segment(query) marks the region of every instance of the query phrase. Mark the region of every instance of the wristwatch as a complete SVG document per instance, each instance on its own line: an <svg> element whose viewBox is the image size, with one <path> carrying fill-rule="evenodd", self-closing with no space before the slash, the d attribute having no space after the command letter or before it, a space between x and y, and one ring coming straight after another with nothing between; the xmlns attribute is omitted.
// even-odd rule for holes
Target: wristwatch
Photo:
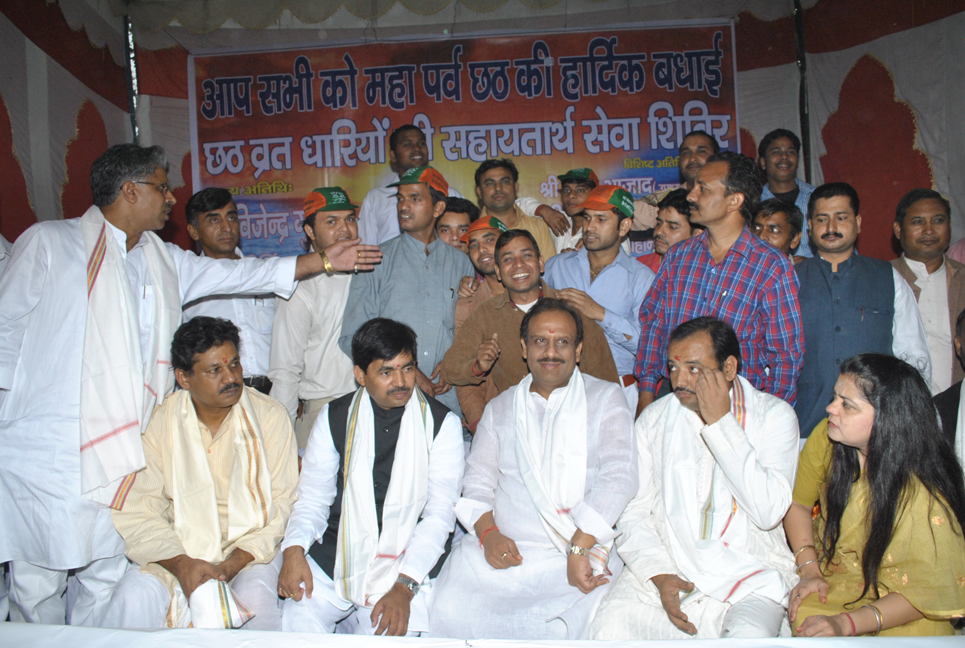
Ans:
<svg viewBox="0 0 965 648"><path fill-rule="evenodd" d="M567 549L567 554L569 555L576 554L574 555L586 556L588 553L588 549L569 543Z"/></svg>
<svg viewBox="0 0 965 648"><path fill-rule="evenodd" d="M397 583L401 584L409 590L414 597L417 594L421 586L419 582L407 576L400 574L397 579Z"/></svg>

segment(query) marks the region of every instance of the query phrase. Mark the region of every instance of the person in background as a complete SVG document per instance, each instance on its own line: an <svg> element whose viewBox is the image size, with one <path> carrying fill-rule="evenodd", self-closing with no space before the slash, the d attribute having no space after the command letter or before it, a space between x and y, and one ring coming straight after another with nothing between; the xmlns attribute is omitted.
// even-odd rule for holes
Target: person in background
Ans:
<svg viewBox="0 0 965 648"><path fill-rule="evenodd" d="M779 128L768 133L761 141L758 148L758 163L765 174L767 181L763 188L761 196L762 201L776 198L785 202L795 204L802 214L807 213L810 196L815 187L797 178L799 155L801 143L797 135L787 129ZM800 243L795 252L798 256L809 258L814 255L810 245L809 224L805 220L802 224Z"/></svg>
<svg viewBox="0 0 965 648"><path fill-rule="evenodd" d="M529 215L517 201L519 173L514 163L508 158L486 160L475 171L476 196L482 205L480 218L496 217L509 229L521 229L530 232L543 252L544 258L548 259L556 254L555 244L550 230L546 223L535 215ZM559 215L564 221L558 228L558 233L563 233L570 223L562 214L531 199L530 208L535 204L537 213L544 209Z"/></svg>
<svg viewBox="0 0 965 648"><path fill-rule="evenodd" d="M797 636L917 636L950 635L954 632L948 618L965 615L965 539L961 528L965 519L965 489L961 467L939 427L928 386L918 369L893 356L866 352L843 361L827 411L830 423L825 432L810 435L802 451L791 505L783 523L801 578L790 595L789 618ZM818 501L821 509L816 524L812 521L812 510Z"/></svg>
<svg viewBox="0 0 965 648"><path fill-rule="evenodd" d="M919 369L928 382L931 376L930 357L924 331L912 290L898 272L887 262L857 254L856 244L861 228L860 203L857 192L847 183L828 183L817 188L811 195L808 217L815 256L796 265L795 270L800 282L799 301L801 312L805 313L803 337L805 352L798 385L798 400L795 406L801 426L802 439L807 437L824 416L826 404L832 400L841 362L854 355L867 352L891 354L908 362Z"/></svg>
<svg viewBox="0 0 965 648"><path fill-rule="evenodd" d="M365 196L357 216L358 220L359 235L366 244L377 245L399 235L400 231L397 213L397 199L393 184L409 170L429 165L430 159L425 134L419 127L412 124L405 124L395 129L389 136L389 156L390 166L393 172L386 185L373 187ZM462 194L454 187L448 186L447 196L462 198Z"/></svg>
<svg viewBox="0 0 965 648"><path fill-rule="evenodd" d="M629 192L611 185L604 185L593 189L579 206L584 216L582 250L560 253L546 263L544 278L547 284L558 290L558 296L584 316L597 322L604 331L630 406L636 408L639 395L633 370L640 334L638 323L640 307L654 279L654 272L631 259L621 248L621 240L630 230L633 213L633 197Z"/></svg>
<svg viewBox="0 0 965 648"><path fill-rule="evenodd" d="M570 170L556 177L560 184L560 196L564 212L567 217L569 225L564 233L560 235L553 233L554 242L558 253L576 249L582 245L583 212L580 207L586 200L590 192L600 184L597 176L592 169L584 167Z"/></svg>
<svg viewBox="0 0 965 648"><path fill-rule="evenodd" d="M272 383L270 395L285 406L293 425L299 451L304 450L316 418L324 404L356 388L351 361L338 345L352 277L351 273L320 274L300 282L291 298L277 300L274 323L268 376ZM305 198L303 228L310 251L322 250L338 242L356 239L358 230L356 214L358 208L343 189L338 186L316 188Z"/></svg>
<svg viewBox="0 0 965 648"><path fill-rule="evenodd" d="M754 217L751 229L753 233L785 254L793 264L808 257L794 256L793 252L799 247L804 219L802 212L794 204L785 202L779 199L773 198L761 202Z"/></svg>
<svg viewBox="0 0 965 648"><path fill-rule="evenodd" d="M185 305L183 311L183 322L198 316L218 317L232 321L241 331L241 351L245 385L267 394L272 390L268 375L269 361L275 305L274 294L269 293L258 295L214 295L195 300ZM202 256L218 259L239 259L244 256L240 248L240 228L237 205L228 189L210 187L195 193L185 205L188 235L198 244Z"/></svg>
<svg viewBox="0 0 965 648"><path fill-rule="evenodd" d="M687 199L689 190L683 188L669 191L657 205L656 224L653 235L653 252L637 258L656 274L667 252L674 244L700 234L704 229L690 222L691 206Z"/></svg>
<svg viewBox="0 0 965 648"><path fill-rule="evenodd" d="M422 392L437 398L459 416L460 412L456 394L440 373L442 359L452 343L457 292L461 278L473 273L473 267L467 255L439 240L435 233L435 221L445 212L448 181L433 167L420 167L407 171L394 186L398 193L398 218L403 234L382 245L383 261L374 272L353 276L344 317L339 345L346 354L351 352L352 337L361 325L375 317L387 317L410 326L423 342L416 360L416 380Z"/></svg>
<svg viewBox="0 0 965 648"><path fill-rule="evenodd" d="M902 250L901 256L891 261L892 265L909 285L916 299L924 328L932 366L931 386L933 393L939 393L965 378L965 373L954 359L953 340L956 336L956 321L958 313L965 309L965 265L947 257L945 253L951 237L950 204L939 193L930 189L912 189L899 201L896 211L894 231Z"/></svg>
<svg viewBox="0 0 965 648"><path fill-rule="evenodd" d="M462 240L468 231L472 222L479 218L479 208L468 200L461 198L448 197L446 203L446 211L436 221L436 235L439 239L463 252L468 254L468 247Z"/></svg>

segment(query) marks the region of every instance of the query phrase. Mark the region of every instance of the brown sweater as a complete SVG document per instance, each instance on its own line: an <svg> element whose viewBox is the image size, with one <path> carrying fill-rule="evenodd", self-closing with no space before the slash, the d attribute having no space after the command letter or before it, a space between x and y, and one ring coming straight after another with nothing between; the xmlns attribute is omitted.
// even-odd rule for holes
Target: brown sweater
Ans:
<svg viewBox="0 0 965 648"><path fill-rule="evenodd" d="M528 368L522 356L519 333L524 313L510 302L509 293L505 292L489 299L477 307L457 332L451 346L443 358L442 372L447 381L456 386L477 385L485 380L473 375L471 367L476 358L479 345L497 332L500 355L488 375L499 393L516 384L528 374ZM593 320L582 316L584 329L583 350L579 365L584 373L613 382L619 382L619 377L609 346L602 328ZM543 294L547 297L556 297L558 291L543 284Z"/></svg>

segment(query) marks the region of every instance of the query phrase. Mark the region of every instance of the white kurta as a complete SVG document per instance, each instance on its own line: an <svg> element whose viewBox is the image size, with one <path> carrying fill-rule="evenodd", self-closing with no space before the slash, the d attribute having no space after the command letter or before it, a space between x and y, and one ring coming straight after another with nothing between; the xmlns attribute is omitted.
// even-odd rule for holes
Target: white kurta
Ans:
<svg viewBox="0 0 965 648"><path fill-rule="evenodd" d="M185 304L183 311L183 321L186 322L198 316L216 317L231 320L240 330L241 347L239 353L245 378L268 375L273 322L275 311L275 296L271 293L243 296L231 295L221 295L205 297ZM237 247L235 253L241 258L245 257Z"/></svg>
<svg viewBox="0 0 965 648"><path fill-rule="evenodd" d="M798 455L798 425L794 410L785 401L745 385L747 407L758 424L745 431L730 412L713 425L704 425L695 412L683 410L693 429L693 441L702 451L695 488L698 502L705 502L710 491L714 465L718 466L739 510L746 514L746 534L727 535L729 549L749 555L780 574L788 590L796 583L793 558L788 548L781 522L790 502ZM661 604L657 588L650 579L659 574L675 574L689 580L676 565L663 493L672 476L664 471L665 446L672 431L668 423L676 397L671 393L647 407L634 425L638 451L639 490L618 521L617 551L627 566L601 606L589 631L592 639L678 639L688 636L671 624ZM719 637L724 616L732 605L698 593L685 600L682 609L699 631L697 637ZM701 510L686 512L698 529Z"/></svg>
<svg viewBox="0 0 965 648"><path fill-rule="evenodd" d="M80 219L37 223L19 236L11 260L0 280L0 393L6 392L0 411L0 561L19 560L50 569L63 570L84 566L97 559L121 555L124 545L113 526L110 511L81 496L79 455L81 371L87 310L86 263ZM172 245L166 245L175 265L182 304L206 295L275 292L284 297L294 289L295 258L226 260L203 258ZM141 241L128 254L123 233L108 224L125 258L127 272L136 302L144 357L148 357L147 349L155 301Z"/></svg>
<svg viewBox="0 0 965 648"><path fill-rule="evenodd" d="M337 274L333 276L319 275L300 282L293 295L287 300L276 300L268 378L272 381L271 395L285 406L294 426L297 413L299 399L308 400L337 397L356 390L352 360L337 346L341 334L343 317L351 283L352 274Z"/></svg>
<svg viewBox="0 0 965 648"><path fill-rule="evenodd" d="M601 586L587 596L568 583L566 573L567 557L554 546L541 522L539 513L522 479L516 457L514 398L518 385L495 397L487 406L475 433L457 516L471 533L455 546L436 582L430 611L431 635L440 637L508 639L583 639L590 617L610 585ZM587 533L607 540L613 535L612 527L637 487L631 413L619 385L584 375L587 404L587 463L584 499L570 513L578 528ZM523 558L522 565L499 571L488 564L472 527L480 515L492 509L495 522L503 534L514 540ZM545 413L550 402L531 391L539 412ZM615 553L611 554L610 570L619 574L620 563ZM551 393L551 399L562 392L562 388Z"/></svg>

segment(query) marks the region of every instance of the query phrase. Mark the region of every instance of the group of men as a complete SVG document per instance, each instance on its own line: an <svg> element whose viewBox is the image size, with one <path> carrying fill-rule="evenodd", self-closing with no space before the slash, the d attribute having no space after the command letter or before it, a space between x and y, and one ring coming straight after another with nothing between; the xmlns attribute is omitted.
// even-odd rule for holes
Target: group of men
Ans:
<svg viewBox="0 0 965 648"><path fill-rule="evenodd" d="M518 193L518 172L511 160L487 160L475 172L477 205L463 198L428 161L425 135L411 124L393 132L388 143L395 176L356 204L341 187L317 187L304 200L305 255L263 260L242 255L237 205L227 189L200 190L185 206L188 233L199 245L195 256L156 237L174 206L163 150L126 145L111 147L91 168L94 205L81 218L36 224L18 239L0 280L0 554L7 567L2 615L16 621L128 628L215 627L471 638L546 639L776 636L787 631L787 596L798 577L780 523L790 503L800 443L823 418L840 363L857 352L891 353L913 363L931 383L944 424L961 451L960 357L965 299L965 267L944 255L950 241L949 203L936 191L916 188L898 204L894 228L904 254L890 264L857 254L860 200L851 186L837 182L814 188L797 179L798 138L782 128L762 139L757 162L726 150L701 130L686 135L679 150L681 188L638 199L582 167L559 175L562 213ZM629 230L652 228L653 253L634 260L624 249Z"/></svg>

